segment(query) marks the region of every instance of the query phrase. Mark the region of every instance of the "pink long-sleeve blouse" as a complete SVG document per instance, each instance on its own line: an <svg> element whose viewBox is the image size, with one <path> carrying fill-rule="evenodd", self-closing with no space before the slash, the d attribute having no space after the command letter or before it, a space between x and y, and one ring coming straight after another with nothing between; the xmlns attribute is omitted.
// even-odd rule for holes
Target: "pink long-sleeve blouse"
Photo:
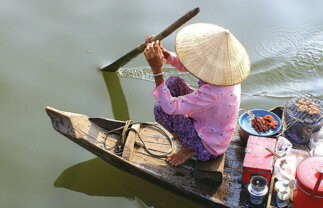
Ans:
<svg viewBox="0 0 323 208"><path fill-rule="evenodd" d="M210 153L216 156L223 154L229 146L234 129L237 120L240 102L241 92L241 88L240 84L229 86L217 86L209 84L205 84L191 93L183 96L176 97L172 97L164 81L163 83L154 89L152 93L156 100L167 114L174 115L185 115L192 118L195 130L201 139L204 146ZM183 72L187 71L180 62L175 53L172 52L165 62L177 68Z"/></svg>

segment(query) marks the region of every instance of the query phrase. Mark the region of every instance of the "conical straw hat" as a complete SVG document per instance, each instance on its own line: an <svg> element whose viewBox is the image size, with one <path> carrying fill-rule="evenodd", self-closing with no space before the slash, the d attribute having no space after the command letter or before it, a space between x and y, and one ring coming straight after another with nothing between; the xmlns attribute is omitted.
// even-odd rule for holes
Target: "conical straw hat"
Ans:
<svg viewBox="0 0 323 208"><path fill-rule="evenodd" d="M205 23L195 23L185 27L178 32L175 43L176 51L179 59L188 71L201 80L210 84L217 85L234 85L243 81L249 74L251 67L251 62L247 52L243 46L228 30L216 25Z"/></svg>

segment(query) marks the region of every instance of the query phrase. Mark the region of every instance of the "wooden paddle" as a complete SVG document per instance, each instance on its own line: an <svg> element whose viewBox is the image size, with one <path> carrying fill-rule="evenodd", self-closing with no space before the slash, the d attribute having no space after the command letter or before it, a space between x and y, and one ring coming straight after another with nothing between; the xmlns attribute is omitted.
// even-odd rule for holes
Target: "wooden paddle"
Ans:
<svg viewBox="0 0 323 208"><path fill-rule="evenodd" d="M172 33L177 29L188 21L193 17L199 13L200 9L198 7L196 8L191 10L184 15L164 30L153 38L152 37L151 41L161 40L163 39ZM100 69L103 71L114 72L126 64L138 55L143 52L146 46L144 42L142 44L122 57L117 60L111 64Z"/></svg>

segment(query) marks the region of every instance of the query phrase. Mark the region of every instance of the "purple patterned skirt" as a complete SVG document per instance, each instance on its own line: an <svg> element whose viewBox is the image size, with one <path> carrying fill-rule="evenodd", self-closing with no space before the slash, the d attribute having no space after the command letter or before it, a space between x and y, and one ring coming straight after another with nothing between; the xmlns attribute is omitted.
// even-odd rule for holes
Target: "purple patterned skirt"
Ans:
<svg viewBox="0 0 323 208"><path fill-rule="evenodd" d="M193 125L192 118L188 117L185 115L170 115L165 113L162 108L159 104L155 104L154 109L155 120L159 123L170 132L175 132L182 141L183 145L187 146L197 154L197 159L203 161L211 159L216 158L216 156L214 156L207 151L203 145L201 140L197 134ZM187 85L187 84L184 80L178 77L172 76L166 80L166 84L172 96L176 97L188 94L194 91ZM205 82L199 81L199 87Z"/></svg>

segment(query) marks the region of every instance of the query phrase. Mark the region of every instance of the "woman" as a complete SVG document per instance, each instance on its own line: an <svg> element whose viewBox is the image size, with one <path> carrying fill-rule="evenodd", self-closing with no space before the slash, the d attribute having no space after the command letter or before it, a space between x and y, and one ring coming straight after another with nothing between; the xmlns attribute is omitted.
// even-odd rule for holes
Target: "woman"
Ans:
<svg viewBox="0 0 323 208"><path fill-rule="evenodd" d="M199 160L205 161L217 157L225 152L230 143L234 128L237 119L240 102L241 90L240 84L248 75L251 68L251 63L248 55L245 49L239 41L227 30L221 27L212 24L202 23L197 23L186 26L178 32L175 43L176 53L170 52L162 48L159 41L148 43L152 36L146 37L146 48L144 52L146 58L152 70L156 85L152 93L157 102L154 109L156 121L165 127L168 131L176 133L182 142L183 146L181 150L175 154L169 156L167 159L172 165L177 166L182 164L189 159L194 156ZM164 57L166 63L170 64L177 68L183 72L187 71L199 79L199 87L196 91L190 87L181 79L177 77L171 77L164 83L162 68Z"/></svg>

